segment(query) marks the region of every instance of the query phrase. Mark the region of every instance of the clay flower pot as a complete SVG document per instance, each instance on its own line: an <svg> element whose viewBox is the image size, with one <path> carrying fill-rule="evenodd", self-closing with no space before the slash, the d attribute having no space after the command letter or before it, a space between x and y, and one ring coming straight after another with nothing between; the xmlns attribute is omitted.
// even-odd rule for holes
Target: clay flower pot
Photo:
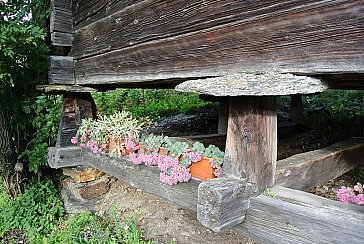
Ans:
<svg viewBox="0 0 364 244"><path fill-rule="evenodd" d="M124 145L125 141L124 139L118 139L114 140L112 136L109 137L109 142L108 147L109 153L111 153L116 149L121 150L122 155L127 155L132 152L135 152L132 150L126 150Z"/></svg>
<svg viewBox="0 0 364 244"><path fill-rule="evenodd" d="M211 165L209 158L203 157L202 160L201 160L196 163L192 163L189 167L192 177L197 178L202 180L206 180L214 178L216 178L215 174L214 173L215 170Z"/></svg>

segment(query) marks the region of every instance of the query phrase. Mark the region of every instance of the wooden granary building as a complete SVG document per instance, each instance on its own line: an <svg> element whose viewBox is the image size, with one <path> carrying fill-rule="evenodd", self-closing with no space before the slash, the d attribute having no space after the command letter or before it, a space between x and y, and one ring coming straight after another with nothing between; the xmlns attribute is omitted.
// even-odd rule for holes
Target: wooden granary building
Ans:
<svg viewBox="0 0 364 244"><path fill-rule="evenodd" d="M277 126L276 97L281 95L308 94L320 92L329 88L342 89L364 89L364 0L291 0L287 1L271 0L260 1L212 0L51 0L51 44L64 50L49 58L49 85L41 88L47 91L64 93L62 118L56 147L49 149L49 164L55 168L89 165L100 169L153 194L163 197L197 213L198 220L205 226L215 231L231 228L264 243L363 243L364 209L358 206L350 206L300 191L331 178L336 177L360 164L364 164L364 141L360 139L347 141L324 149L298 155L277 162ZM126 160L93 155L81 148L70 145L69 140L75 133L82 118L95 116L95 107L89 92L120 88L175 88L180 91L200 93L219 101L227 106L228 116L220 119L226 121L226 146L223 177L206 181L193 180L186 185L168 186L158 181L157 173L145 166L135 167ZM260 193L268 186L278 195L275 199Z"/></svg>

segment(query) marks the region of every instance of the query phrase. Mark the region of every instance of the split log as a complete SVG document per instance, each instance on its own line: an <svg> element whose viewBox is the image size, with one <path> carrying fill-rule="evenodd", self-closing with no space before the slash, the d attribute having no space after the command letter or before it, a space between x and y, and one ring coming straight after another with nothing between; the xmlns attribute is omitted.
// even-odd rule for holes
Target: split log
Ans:
<svg viewBox="0 0 364 244"><path fill-rule="evenodd" d="M304 76L298 76L291 74L281 74L274 72L269 72L267 73L262 73L258 74L250 73L237 73L218 77L186 81L176 86L175 90L182 92L192 92L200 94L206 94L216 96L259 96L276 95L307 94L321 92L327 89L328 87L325 83L318 79Z"/></svg>
<svg viewBox="0 0 364 244"><path fill-rule="evenodd" d="M74 85L75 84L74 69L74 62L72 57L66 56L50 56L49 59L49 65L48 78L49 84Z"/></svg>
<svg viewBox="0 0 364 244"><path fill-rule="evenodd" d="M254 185L258 193L262 192L267 187L273 186L277 155L277 123L276 102L275 97L231 97L230 100L227 137L223 170L227 176L243 180Z"/></svg>
<svg viewBox="0 0 364 244"><path fill-rule="evenodd" d="M340 202L327 199L312 194L283 187L275 187L270 190L276 194L275 198L263 195L257 197L250 200L250 205L244 222L233 229L262 243L273 244L290 243L294 244L299 243L305 244L328 243L344 243L359 244L363 243L363 236L360 230L364 229L364 207L351 204L345 204Z"/></svg>

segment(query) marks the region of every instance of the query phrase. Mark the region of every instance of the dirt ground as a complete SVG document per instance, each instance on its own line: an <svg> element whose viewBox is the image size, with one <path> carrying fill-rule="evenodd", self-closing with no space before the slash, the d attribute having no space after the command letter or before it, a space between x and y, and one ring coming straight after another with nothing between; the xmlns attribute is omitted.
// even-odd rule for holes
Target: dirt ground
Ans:
<svg viewBox="0 0 364 244"><path fill-rule="evenodd" d="M101 207L101 211L107 210L111 206L117 206L121 209L132 209L139 213L142 219L142 226L147 240L153 240L157 243L182 243L190 244L199 243L218 244L227 243L234 244L257 243L246 237L238 235L232 231L227 231L220 233L215 233L204 227L197 221L196 214L183 209L177 205L155 196L144 192L129 185L117 179L112 185L108 193L106 193L105 200Z"/></svg>

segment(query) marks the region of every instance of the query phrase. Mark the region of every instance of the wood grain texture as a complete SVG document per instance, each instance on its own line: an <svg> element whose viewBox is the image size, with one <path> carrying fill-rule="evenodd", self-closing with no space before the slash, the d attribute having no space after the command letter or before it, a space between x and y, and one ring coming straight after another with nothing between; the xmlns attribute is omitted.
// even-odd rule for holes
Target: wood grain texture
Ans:
<svg viewBox="0 0 364 244"><path fill-rule="evenodd" d="M224 174L230 177L235 177L252 184L256 187L258 192L262 192L267 187L273 186L277 155L277 123L276 102L275 97L231 97L230 100L227 135L224 164L223 166Z"/></svg>
<svg viewBox="0 0 364 244"><path fill-rule="evenodd" d="M361 244L363 240L361 231L364 227L364 207L339 202L323 198L312 194L283 187L276 187L271 189L278 196L274 199L265 195L261 195L250 200L250 206L244 222L233 229L262 243L273 244L291 243L294 244L300 243L304 244L308 243L313 244L322 243L340 243Z"/></svg>
<svg viewBox="0 0 364 244"><path fill-rule="evenodd" d="M73 147L49 147L48 150L48 164L51 168L58 169L63 168L74 167L84 165L84 162L81 157L82 153L81 147L75 146L71 146Z"/></svg>
<svg viewBox="0 0 364 244"><path fill-rule="evenodd" d="M48 80L49 84L74 85L75 84L74 69L74 62L72 57L66 56L51 56L50 55L48 64L49 62Z"/></svg>
<svg viewBox="0 0 364 244"><path fill-rule="evenodd" d="M72 0L73 15L74 21L74 27L76 30L90 24L103 18L105 18L123 9L141 2L145 0L121 0L123 1L117 0Z"/></svg>
<svg viewBox="0 0 364 244"><path fill-rule="evenodd" d="M51 0L50 30L51 34L51 41L52 45L59 46L72 46L73 34L72 36L73 31L72 14L71 0Z"/></svg>
<svg viewBox="0 0 364 244"><path fill-rule="evenodd" d="M321 149L295 155L286 159L280 160L277 163L277 168L275 177L276 179L276 185L278 185L301 190L307 190L314 186L316 186L327 180L336 178L356 167L364 164L364 138L354 138L341 142L337 143L331 146Z"/></svg>
<svg viewBox="0 0 364 244"><path fill-rule="evenodd" d="M146 41L138 44L128 45L137 38L143 39L144 35L138 34L126 40L128 47L108 48L114 44L110 40L102 42L108 45L107 53L80 59L76 55L76 78L78 84L92 84L119 83L140 80L155 80L177 78L216 76L247 71L273 71L306 74L337 74L341 73L350 74L363 74L364 62L363 58L364 52L364 7L363 0L341 1L295 1L291 3L284 2L280 4L276 1L265 6L252 7L239 11L246 14L253 13L250 17L237 17L233 14L229 15L230 22L210 28L191 30L187 33L180 34L175 31L165 38ZM159 22L144 26L145 22L139 20L135 27L141 34L151 29L156 31L156 36L149 34L153 39L164 35L157 31L168 29L167 23ZM119 34L115 44L122 43L124 35ZM105 37L90 33L90 38L96 38L95 45L98 38ZM219 17L214 16L203 20L213 21ZM207 9L214 9L215 3L209 5ZM192 24L183 22L183 28ZM124 34L132 35L131 31L127 30ZM75 39L75 44L79 41L86 38ZM95 50L102 50L98 46ZM84 45L90 48L93 45ZM276 9L269 8L274 5ZM139 12L134 8L135 13ZM116 17L112 15L110 19ZM166 19L172 21L172 18Z"/></svg>
<svg viewBox="0 0 364 244"><path fill-rule="evenodd" d="M75 57L80 58L135 45L145 42L197 31L240 20L249 21L252 19L261 19L266 17L268 11L273 11L285 12L284 8L308 8L297 0L291 1L289 4L280 2L276 0L270 0L262 2L254 1L224 1L166 0L144 1L121 1L116 4L110 1L92 1L88 4L83 4L83 8L87 10L86 16L93 16L86 23L92 23L82 29L78 29L75 33L74 53ZM94 17L96 15L104 17L103 19L98 19ZM77 10L75 10L75 19L79 15ZM114 5L111 7L107 11L107 5ZM82 6L81 2L78 6ZM315 2L311 0L310 3Z"/></svg>
<svg viewBox="0 0 364 244"><path fill-rule="evenodd" d="M198 188L198 194L197 217L201 224L210 229L216 232L219 232L240 223L244 220L246 212L249 207L249 201L252 191L252 185L247 184L244 182L236 179L222 178L216 178L201 183Z"/></svg>
<svg viewBox="0 0 364 244"><path fill-rule="evenodd" d="M55 46L59 46L68 47L72 46L73 36L73 34L71 33L53 32L51 32L51 44Z"/></svg>
<svg viewBox="0 0 364 244"><path fill-rule="evenodd" d="M216 96L258 96L277 95L304 94L309 94L321 92L329 88L327 84L316 78L304 76L299 76L291 74L281 74L276 72L258 73L248 73L236 73L218 77L186 81L176 86L175 90L182 92L191 92L200 94L204 94Z"/></svg>

